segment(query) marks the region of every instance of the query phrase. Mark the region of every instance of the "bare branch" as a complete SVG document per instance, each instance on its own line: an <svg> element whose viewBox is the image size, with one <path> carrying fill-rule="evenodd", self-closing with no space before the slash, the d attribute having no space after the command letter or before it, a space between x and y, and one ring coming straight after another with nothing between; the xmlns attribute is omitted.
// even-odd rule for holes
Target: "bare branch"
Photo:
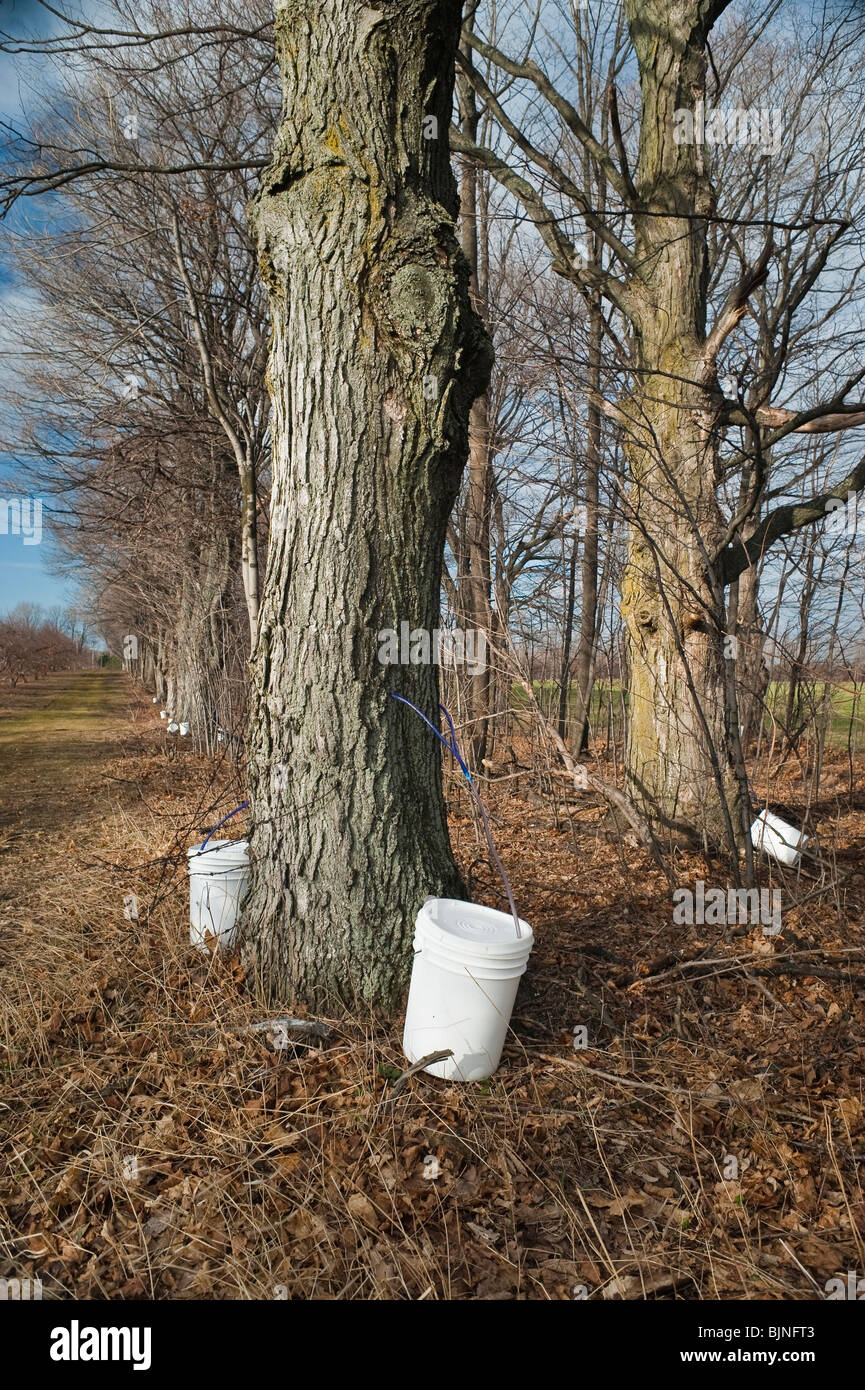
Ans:
<svg viewBox="0 0 865 1390"><path fill-rule="evenodd" d="M774 248L774 239L770 229L757 262L745 272L736 285L732 287L719 313L715 324L706 341L705 352L707 375L713 371L720 348L747 312L747 302L754 290L766 280L770 261Z"/></svg>
<svg viewBox="0 0 865 1390"><path fill-rule="evenodd" d="M609 152L595 137L568 100L560 94L536 63L530 59L522 63L513 61L493 45L482 40L469 30L463 29L463 39L473 48L489 61L509 74L532 82L558 113L571 133L577 138L603 171L608 181L628 208L634 211L642 211L642 201L634 198L629 182L616 165Z"/></svg>
<svg viewBox="0 0 865 1390"><path fill-rule="evenodd" d="M721 568L724 584L730 584L743 572L760 561L767 550L779 540L811 524L826 519L828 503L833 501L846 502L850 493L856 494L865 487L865 457L861 462L832 488L803 503L792 503L777 508L764 518L752 537L746 541L741 540L730 546L723 555Z"/></svg>
<svg viewBox="0 0 865 1390"><path fill-rule="evenodd" d="M633 296L624 283L616 277L589 264L581 264L575 245L562 230L557 217L525 179L514 171L502 158L487 148L472 143L453 125L450 130L450 145L455 152L472 157L518 199L535 225L552 255L551 269L577 284L596 290L629 317L632 312Z"/></svg>

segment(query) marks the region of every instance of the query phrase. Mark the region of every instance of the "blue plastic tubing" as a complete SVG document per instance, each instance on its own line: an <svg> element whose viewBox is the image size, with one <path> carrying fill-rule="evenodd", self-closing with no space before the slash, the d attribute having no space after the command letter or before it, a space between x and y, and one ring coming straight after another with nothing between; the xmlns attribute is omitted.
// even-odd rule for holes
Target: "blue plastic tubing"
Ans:
<svg viewBox="0 0 865 1390"><path fill-rule="evenodd" d="M205 839L202 843L199 853L203 851L208 842L219 828L240 811L247 808L251 804L247 801L224 817L217 825L212 828Z"/></svg>
<svg viewBox="0 0 865 1390"><path fill-rule="evenodd" d="M407 706L417 714L444 746L454 757L466 778L470 792L479 810L487 843L503 883L513 918L517 939L521 938L520 921L509 881L503 865L495 848L485 808L476 790L468 768L458 748L454 726L451 716L443 705L439 706L448 726L450 736L447 740L430 720L411 702L391 691L390 697Z"/></svg>

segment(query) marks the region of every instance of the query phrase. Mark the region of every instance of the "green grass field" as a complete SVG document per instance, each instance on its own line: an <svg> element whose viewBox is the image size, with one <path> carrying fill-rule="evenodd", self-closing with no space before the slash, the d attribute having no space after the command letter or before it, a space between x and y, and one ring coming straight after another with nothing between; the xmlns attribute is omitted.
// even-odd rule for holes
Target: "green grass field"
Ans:
<svg viewBox="0 0 865 1390"><path fill-rule="evenodd" d="M793 721L794 730L807 718L814 733L827 715L824 701L829 704L826 742L829 747L845 747L849 744L854 750L865 748L865 686L848 681L829 685L825 682L816 681L805 684L800 695L800 714ZM623 731L623 718L628 699L620 681L605 681L594 684L591 706L591 716L596 736L603 739L610 728L614 738L621 738ZM788 694L788 681L771 682L767 693L764 726L766 733L782 734ZM558 711L559 687L557 681L548 680L533 682L541 709L547 717L555 720ZM519 686L512 690L512 706L517 709L525 708L528 700ZM572 686L569 692L569 718L575 715L577 699L576 688Z"/></svg>
<svg viewBox="0 0 865 1390"><path fill-rule="evenodd" d="M807 684L800 698L800 711L793 721L795 728L807 718L812 722L821 722L826 716L825 706L829 705L829 718L826 743L831 746L847 746L848 742L855 748L862 746L865 741L865 687L850 682L838 683L830 686L825 682L813 682ZM764 721L767 728L771 727L773 717L781 724L785 720L788 695L788 682L771 682L767 694L768 711Z"/></svg>

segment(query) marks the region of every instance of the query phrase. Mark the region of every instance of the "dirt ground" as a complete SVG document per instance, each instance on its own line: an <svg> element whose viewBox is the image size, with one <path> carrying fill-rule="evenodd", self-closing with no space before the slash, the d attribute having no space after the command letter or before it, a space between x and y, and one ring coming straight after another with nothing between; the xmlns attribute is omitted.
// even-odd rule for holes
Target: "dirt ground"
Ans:
<svg viewBox="0 0 865 1390"><path fill-rule="evenodd" d="M41 1277L45 1299L806 1299L826 1296L827 1280L865 1266L865 1206L859 1170L865 1136L865 863L865 764L850 772L844 752L830 755L819 804L810 808L820 856L798 874L763 865L764 883L783 892L783 931L773 938L747 925L726 941L715 926L674 924L670 886L639 847L602 835L604 811L589 798L568 803L525 752L489 794L493 829L521 910L537 937L501 1068L490 1082L459 1086L419 1074L393 1094L401 1070L400 1031L362 1018L331 1018L326 1041L281 1049L248 1026L270 1016L247 988L238 961L202 955L190 948L184 848L245 797L235 768L207 761L167 734L155 708L119 673L57 675L0 697L0 1276ZM452 839L476 900L501 906L501 893L457 781L450 782ZM681 854L672 862L675 883L727 886L725 865ZM798 805L792 781L784 804Z"/></svg>

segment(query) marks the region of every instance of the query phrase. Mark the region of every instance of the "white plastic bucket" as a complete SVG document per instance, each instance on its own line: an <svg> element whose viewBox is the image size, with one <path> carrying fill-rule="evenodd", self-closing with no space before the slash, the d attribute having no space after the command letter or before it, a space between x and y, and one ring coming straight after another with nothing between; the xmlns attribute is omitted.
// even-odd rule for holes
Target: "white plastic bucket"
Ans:
<svg viewBox="0 0 865 1390"><path fill-rule="evenodd" d="M168 718L168 711L163 708L160 712L160 720L164 720Z"/></svg>
<svg viewBox="0 0 865 1390"><path fill-rule="evenodd" d="M190 726L187 722L181 722L179 725L179 730L180 736L186 736L189 734L189 730Z"/></svg>
<svg viewBox="0 0 865 1390"><path fill-rule="evenodd" d="M191 942L200 949L207 950L206 936L215 936L220 947L232 945L238 914L250 884L250 868L248 854L248 841L210 840L204 846L197 844L187 850L190 882L190 904Z"/></svg>
<svg viewBox="0 0 865 1390"><path fill-rule="evenodd" d="M417 915L414 942L415 953L403 1037L403 1051L412 1064L434 1051L451 1049L453 1057L424 1068L428 1073L442 1078L469 1081L486 1079L495 1072L501 1057L520 978L525 971L534 940L531 928L521 920L521 936L517 938L513 918L509 914L459 900L428 898Z"/></svg>
<svg viewBox="0 0 865 1390"><path fill-rule="evenodd" d="M754 847L760 849L783 864L793 867L797 864L801 856L801 851L808 842L808 837L769 811L764 810L753 823L751 829L751 840Z"/></svg>

